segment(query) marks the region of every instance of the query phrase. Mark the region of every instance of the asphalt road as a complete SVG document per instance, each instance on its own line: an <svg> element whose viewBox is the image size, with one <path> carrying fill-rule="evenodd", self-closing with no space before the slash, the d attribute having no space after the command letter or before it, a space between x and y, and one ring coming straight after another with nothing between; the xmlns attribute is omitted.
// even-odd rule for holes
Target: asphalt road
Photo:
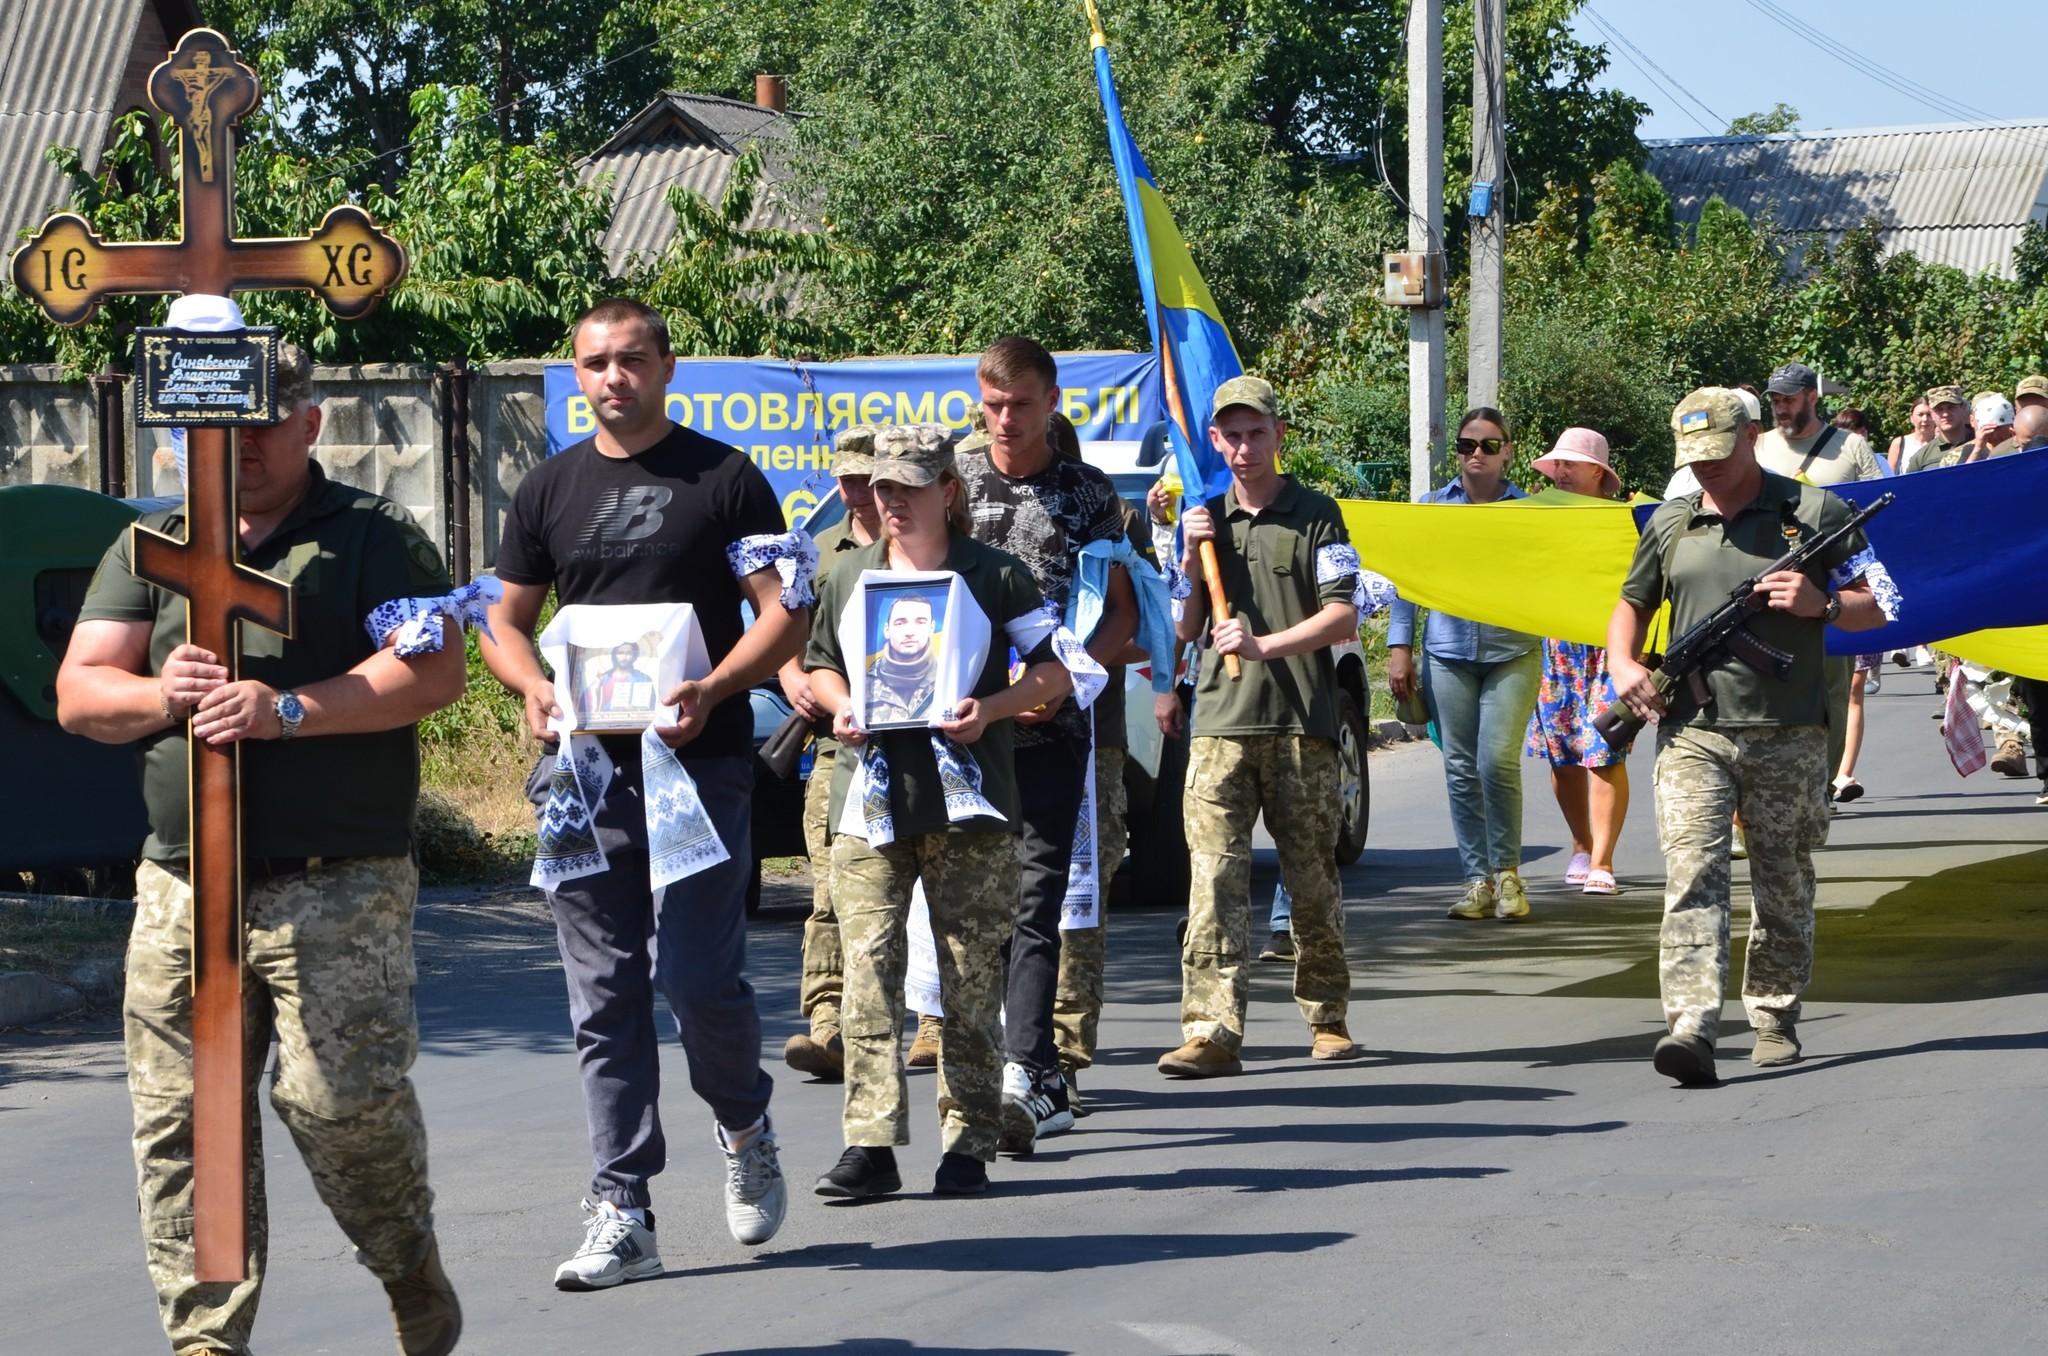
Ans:
<svg viewBox="0 0 2048 1356"><path fill-rule="evenodd" d="M793 1191L789 1222L769 1247L748 1253L724 1235L711 1126L671 1058L670 1169L656 1184L666 1277L604 1294L557 1294L550 1272L578 1239L586 1154L563 999L544 915L527 899L431 902L421 913L424 1053L415 1072L428 1117L444 1254L467 1305L471 1353L1151 1353L1739 1351L1743 1352L2038 1351L2048 1330L2040 1228L2048 1200L2039 1148L2048 1056L2048 811L2032 804L2039 783L1954 775L1941 753L1927 674L1894 674L1873 706L1865 799L1840 815L1819 866L1823 911L1803 1066L1753 1072L1739 1003L1729 1004L1721 1089L1678 1091L1650 1069L1661 873L1651 825L1647 749L1635 759L1640 795L1618 863L1626 893L1603 901L1563 890L1560 823L1537 764L1528 764L1528 855L1536 915L1526 926L1444 920L1457 887L1436 753L1424 745L1375 753L1372 845L1345 877L1357 1033L1375 1057L1342 1067L1312 1067L1278 967L1260 966L1243 1078L1172 1085L1151 1066L1177 1039L1172 914L1134 913L1115 919L1103 1062L1083 1083L1097 1114L1026 1162L1003 1162L988 1198L945 1202L919 1194L938 1155L928 1111L900 1159L911 1194L881 1203L828 1208L807 1187L836 1157L839 1089L780 1076L775 1111ZM118 1031L106 1020L0 1044L1 1346L13 1352L139 1353L162 1349L137 1238ZM284 1131L265 1108L275 1243L257 1349L266 1353L386 1353L392 1349L381 1293L317 1201ZM800 911L784 903L757 920L752 959L771 1054L795 1027ZM915 1076L912 1095L929 1107L931 1077Z"/></svg>

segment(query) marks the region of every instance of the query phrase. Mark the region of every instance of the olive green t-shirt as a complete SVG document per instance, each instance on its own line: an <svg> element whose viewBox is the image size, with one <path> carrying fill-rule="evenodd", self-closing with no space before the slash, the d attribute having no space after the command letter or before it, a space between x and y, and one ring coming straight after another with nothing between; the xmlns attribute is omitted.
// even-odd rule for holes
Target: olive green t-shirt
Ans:
<svg viewBox="0 0 2048 1356"><path fill-rule="evenodd" d="M1745 579L1759 573L1799 541L1828 534L1846 523L1855 510L1831 492L1766 471L1756 498L1728 521L1704 507L1702 491L1670 500L1653 512L1641 535L1621 595L1638 609L1654 610L1669 592L1672 604L1671 635L1679 636L1715 611ZM1751 615L1744 625L1759 639L1793 656L1792 672L1785 682L1759 672L1722 647L1701 669L1711 700L1699 708L1686 681L1673 691L1665 723L1737 728L1826 724L1823 622L1765 608ZM1829 573L1867 548L1860 531L1805 567L1816 587L1829 589Z"/></svg>
<svg viewBox="0 0 2048 1356"><path fill-rule="evenodd" d="M886 731L876 735L889 766L892 817L898 840L920 833L1018 831L1022 819L1014 771L1012 721L990 723L968 751L980 769L982 795L1006 820L1000 824L982 816L954 823L947 817L944 794L928 731ZM1029 569L1018 558L956 533L943 568L958 574L991 625L992 639L971 695L980 699L1009 685L1009 645L1003 632L1005 622L1042 610L1044 599ZM806 672L828 669L845 678L849 674L837 634L842 614L858 597L862 571L888 569L886 541L849 551L820 586L804 662ZM837 826L860 758L835 757L828 824ZM1049 636L1021 658L1028 665L1056 659Z"/></svg>
<svg viewBox="0 0 2048 1356"><path fill-rule="evenodd" d="M240 677L287 691L339 676L378 650L364 626L375 608L396 598L443 595L452 588L440 554L403 507L372 493L333 482L315 462L306 497L262 543L243 552L243 564L294 587L294 636L289 639L250 623L240 624ZM373 733L244 741L241 746L242 837L247 858L401 856L410 853L420 772L415 726ZM124 531L105 555L89 588L79 619L151 623L148 672L159 674L171 650L186 640L186 600L132 575L130 533ZM138 742L144 800L151 826L142 854L151 861L181 867L189 860L188 723L182 722ZM182 539L186 528L183 503L145 515L139 525Z"/></svg>
<svg viewBox="0 0 2048 1356"><path fill-rule="evenodd" d="M1238 505L1234 486L1206 505L1217 527L1217 556L1223 590L1233 612L1254 634L1267 635L1308 620L1331 602L1349 602L1357 581L1356 568L1318 580L1323 549L1348 546L1348 536L1335 501L1285 476L1275 500L1255 514ZM1203 737L1293 733L1336 739L1336 670L1328 647L1273 660L1243 662L1241 680L1231 681L1219 656L1204 650L1194 706L1192 734Z"/></svg>

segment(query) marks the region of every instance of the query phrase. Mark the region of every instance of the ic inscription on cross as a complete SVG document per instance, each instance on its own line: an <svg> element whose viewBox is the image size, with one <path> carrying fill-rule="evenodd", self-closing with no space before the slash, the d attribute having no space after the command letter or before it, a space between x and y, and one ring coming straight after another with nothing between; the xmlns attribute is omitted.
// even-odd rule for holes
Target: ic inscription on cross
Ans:
<svg viewBox="0 0 2048 1356"><path fill-rule="evenodd" d="M241 240L233 237L234 125L259 102L257 77L217 31L198 28L187 33L148 81L151 101L178 126L183 231L174 242L106 243L76 214L57 214L13 257L13 280L56 323L76 326L109 297L137 294L212 294L262 290L311 290L340 318L360 318L403 277L404 250L357 207L336 206L309 237ZM194 1193L196 1280L240 1281L246 1271L248 1134L241 977L244 940L237 743L218 747L187 739L191 766L191 868L194 897ZM214 653L239 677L238 623L244 620L289 636L293 618L291 588L239 563L235 436L228 428L194 428L187 432L186 540L134 527L132 562L137 576L186 598L189 642Z"/></svg>

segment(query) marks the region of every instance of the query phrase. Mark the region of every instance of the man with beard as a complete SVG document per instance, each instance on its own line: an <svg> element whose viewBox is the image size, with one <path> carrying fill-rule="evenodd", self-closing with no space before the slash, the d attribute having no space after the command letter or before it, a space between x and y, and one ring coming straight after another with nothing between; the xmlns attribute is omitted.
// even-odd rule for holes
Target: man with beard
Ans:
<svg viewBox="0 0 2048 1356"><path fill-rule="evenodd" d="M929 716L937 673L934 610L931 599L922 595L898 596L890 602L884 629L884 648L869 661L867 727L922 720Z"/></svg>

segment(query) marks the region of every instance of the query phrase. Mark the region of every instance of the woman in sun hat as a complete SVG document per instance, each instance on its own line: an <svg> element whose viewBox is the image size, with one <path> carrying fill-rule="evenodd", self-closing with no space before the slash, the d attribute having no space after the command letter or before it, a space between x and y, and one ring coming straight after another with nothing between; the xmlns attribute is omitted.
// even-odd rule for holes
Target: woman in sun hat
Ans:
<svg viewBox="0 0 2048 1356"><path fill-rule="evenodd" d="M1628 808L1627 749L1612 749L1592 723L1594 715L1616 696L1601 646L1546 638L1537 709L1531 719L1526 749L1529 756L1546 756L1551 764L1553 790L1573 838L1572 857L1564 879L1590 895L1616 893L1612 858ZM1551 451L1533 464L1561 490L1593 500L1618 499L1621 482L1611 466L1607 439L1592 428L1573 427L1562 431Z"/></svg>

